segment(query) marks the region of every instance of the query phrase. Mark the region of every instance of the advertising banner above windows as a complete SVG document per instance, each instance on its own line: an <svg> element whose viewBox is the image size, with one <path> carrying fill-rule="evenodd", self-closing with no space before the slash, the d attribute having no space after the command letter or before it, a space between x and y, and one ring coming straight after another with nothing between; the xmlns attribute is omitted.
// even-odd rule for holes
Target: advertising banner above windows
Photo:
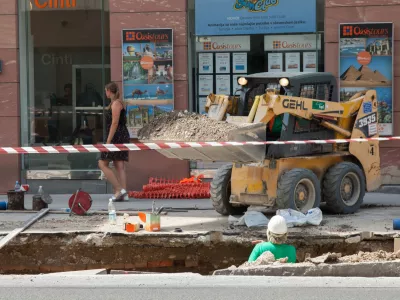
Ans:
<svg viewBox="0 0 400 300"><path fill-rule="evenodd" d="M303 51L312 50L321 50L321 36L313 34L306 34L304 35L270 35L264 37L264 51L288 51L299 50Z"/></svg>
<svg viewBox="0 0 400 300"><path fill-rule="evenodd" d="M393 23L351 23L349 24L340 24L340 54L339 59L340 81L340 101L348 101L351 97L359 92L371 89L376 90L378 101L378 126L379 134L383 136L388 136L393 135L393 55ZM365 105L363 113L369 113L370 107ZM376 128L367 135L371 136L375 134Z"/></svg>
<svg viewBox="0 0 400 300"><path fill-rule="evenodd" d="M316 0L217 0L195 0L195 35L200 36L225 35L260 34L299 33L307 33L316 32Z"/></svg>
<svg viewBox="0 0 400 300"><path fill-rule="evenodd" d="M250 36L226 36L222 37L221 36L217 37L200 38L196 43L196 51L199 52L241 52L250 51Z"/></svg>

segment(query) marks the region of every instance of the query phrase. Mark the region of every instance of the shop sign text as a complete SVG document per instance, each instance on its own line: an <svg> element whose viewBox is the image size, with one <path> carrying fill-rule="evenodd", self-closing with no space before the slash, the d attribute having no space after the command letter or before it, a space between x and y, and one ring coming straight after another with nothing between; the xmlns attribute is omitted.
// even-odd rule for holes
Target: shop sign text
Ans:
<svg viewBox="0 0 400 300"><path fill-rule="evenodd" d="M273 46L274 49L312 49L313 47L314 46L310 43L298 43L283 41L274 41Z"/></svg>
<svg viewBox="0 0 400 300"><path fill-rule="evenodd" d="M233 9L237 10L246 9L251 12L267 12L270 7L275 6L279 4L279 0L259 0L253 1L255 0L236 0L236 2Z"/></svg>
<svg viewBox="0 0 400 300"><path fill-rule="evenodd" d="M304 101L300 100L285 99L282 101L282 105L284 108L291 109L295 109L307 111L309 109L305 107L305 105Z"/></svg>
<svg viewBox="0 0 400 300"><path fill-rule="evenodd" d="M63 55L58 55L51 53L47 53L42 55L41 60L43 65L71 65L73 64L72 60L72 56L67 54Z"/></svg>
<svg viewBox="0 0 400 300"><path fill-rule="evenodd" d="M205 40L201 42L199 40L196 44L196 50L199 52L205 52L236 51L250 51L250 36L220 36L218 37L210 37Z"/></svg>
<svg viewBox="0 0 400 300"><path fill-rule="evenodd" d="M52 8L71 8L76 7L76 0L35 0L34 3L35 7L39 9Z"/></svg>
<svg viewBox="0 0 400 300"><path fill-rule="evenodd" d="M379 36L389 36L389 30L386 28L372 28L374 27L366 28L362 28L359 26L354 26L350 25L348 26L344 26L343 29L343 36L346 37L357 36L355 37L362 36L372 37Z"/></svg>
<svg viewBox="0 0 400 300"><path fill-rule="evenodd" d="M159 41L157 42L164 41L168 41L170 38L168 34L164 33L156 34L155 33L136 31L137 32L132 31L128 31L126 32L125 33L125 38L127 42L144 41L154 41L152 42Z"/></svg>
<svg viewBox="0 0 400 300"><path fill-rule="evenodd" d="M312 50L321 49L321 36L316 34L302 34L298 35L264 35L264 51L278 51L305 50Z"/></svg>

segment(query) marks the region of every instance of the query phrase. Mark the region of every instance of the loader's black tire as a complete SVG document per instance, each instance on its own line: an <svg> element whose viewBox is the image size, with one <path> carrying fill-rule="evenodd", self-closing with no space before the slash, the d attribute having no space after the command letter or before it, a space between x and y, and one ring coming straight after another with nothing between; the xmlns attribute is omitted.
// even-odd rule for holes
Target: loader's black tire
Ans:
<svg viewBox="0 0 400 300"><path fill-rule="evenodd" d="M310 209L319 207L321 200L321 191L320 182L316 175L310 170L297 168L299 169L293 169L286 172L280 177L278 184L276 204L279 209L286 209L290 208L305 213Z"/></svg>
<svg viewBox="0 0 400 300"><path fill-rule="evenodd" d="M242 215L246 211L247 207L245 206L241 206L237 207L230 204L231 188L231 183L232 165L225 165L218 170L215 175L212 181L210 191L211 196L212 204L215 210L220 214L225 216L230 215Z"/></svg>
<svg viewBox="0 0 400 300"><path fill-rule="evenodd" d="M336 214L351 214L357 211L360 207L363 201L365 195L366 185L365 175L364 174L360 167L353 163L349 162L343 162L338 164L337 164L329 169L326 174L323 181L323 197L329 211Z"/></svg>

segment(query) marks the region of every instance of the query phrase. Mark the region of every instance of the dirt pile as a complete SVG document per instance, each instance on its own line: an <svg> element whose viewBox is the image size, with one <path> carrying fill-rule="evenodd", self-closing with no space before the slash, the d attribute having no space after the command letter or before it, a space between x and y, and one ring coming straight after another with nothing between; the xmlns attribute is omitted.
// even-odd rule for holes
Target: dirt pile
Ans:
<svg viewBox="0 0 400 300"><path fill-rule="evenodd" d="M228 133L232 130L237 129L240 125L222 122L211 119L206 116L188 112L186 111L175 111L163 114L155 118L148 124L139 130L138 135L139 140L178 141L188 142L207 141L228 141Z"/></svg>

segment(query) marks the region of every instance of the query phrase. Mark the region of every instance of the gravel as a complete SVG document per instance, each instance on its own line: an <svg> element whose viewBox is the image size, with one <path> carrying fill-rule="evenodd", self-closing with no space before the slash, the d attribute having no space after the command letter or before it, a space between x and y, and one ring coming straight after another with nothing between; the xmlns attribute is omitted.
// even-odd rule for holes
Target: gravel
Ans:
<svg viewBox="0 0 400 300"><path fill-rule="evenodd" d="M167 141L197 142L202 141L215 141L220 142L225 141L229 141L228 134L231 130L234 130L240 127L238 124L233 124L222 121L218 121L211 119L206 116L188 112L186 111L175 111L163 114L155 118L148 124L139 130L138 135L138 139L144 141L148 140Z"/></svg>

